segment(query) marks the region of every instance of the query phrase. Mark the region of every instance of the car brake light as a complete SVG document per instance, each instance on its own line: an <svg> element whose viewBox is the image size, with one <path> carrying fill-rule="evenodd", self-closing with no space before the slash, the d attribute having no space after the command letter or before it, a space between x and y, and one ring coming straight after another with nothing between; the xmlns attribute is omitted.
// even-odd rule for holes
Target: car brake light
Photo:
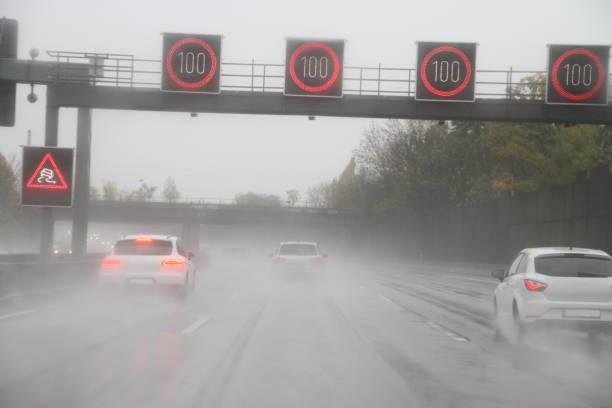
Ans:
<svg viewBox="0 0 612 408"><path fill-rule="evenodd" d="M121 268L122 264L121 260L116 258L104 258L101 263L102 268L107 269L117 269Z"/></svg>
<svg viewBox="0 0 612 408"><path fill-rule="evenodd" d="M322 263L324 259L323 257L319 256L312 258L312 261L318 263Z"/></svg>
<svg viewBox="0 0 612 408"><path fill-rule="evenodd" d="M278 257L274 257L273 260L275 262L282 263L280 262L285 262L286 260L285 258L277 256Z"/></svg>
<svg viewBox="0 0 612 408"><path fill-rule="evenodd" d="M524 284L527 290L535 292L540 292L544 291L547 287L548 285L542 282L537 281L529 279L524 279Z"/></svg>
<svg viewBox="0 0 612 408"><path fill-rule="evenodd" d="M149 244L153 242L153 239L151 238L138 238L134 239L135 242L141 244Z"/></svg>
<svg viewBox="0 0 612 408"><path fill-rule="evenodd" d="M171 269L179 269L184 268L187 264L188 263L184 260L180 259L165 259L161 262L161 266L164 268Z"/></svg>

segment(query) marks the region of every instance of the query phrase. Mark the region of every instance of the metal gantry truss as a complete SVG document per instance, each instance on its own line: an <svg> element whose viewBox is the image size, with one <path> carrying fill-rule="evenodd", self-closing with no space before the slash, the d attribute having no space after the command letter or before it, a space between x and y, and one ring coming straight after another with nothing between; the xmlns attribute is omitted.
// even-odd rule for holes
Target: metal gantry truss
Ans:
<svg viewBox="0 0 612 408"><path fill-rule="evenodd" d="M102 86L160 88L161 61L153 59L140 59L128 54L119 54L55 51L49 51L48 54L55 62L52 80L64 83L78 83ZM415 97L416 84L416 68L383 66L379 64L372 66L344 66L344 93L350 95L391 96ZM507 70L476 70L476 97L486 99L511 99L518 96L512 92L521 84L528 92L520 94L523 99L543 100L546 72L541 70L517 70L511 68ZM284 86L284 77L285 65L277 63L261 63L251 59L251 62L221 62L221 90L257 93L282 93Z"/></svg>

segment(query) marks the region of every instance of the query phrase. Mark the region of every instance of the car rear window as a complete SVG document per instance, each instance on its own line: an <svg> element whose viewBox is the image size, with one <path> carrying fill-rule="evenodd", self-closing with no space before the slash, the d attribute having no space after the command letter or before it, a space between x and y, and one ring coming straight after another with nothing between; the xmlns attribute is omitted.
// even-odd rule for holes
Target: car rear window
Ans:
<svg viewBox="0 0 612 408"><path fill-rule="evenodd" d="M317 255L316 246L311 244L285 244L280 247L279 255Z"/></svg>
<svg viewBox="0 0 612 408"><path fill-rule="evenodd" d="M536 272L543 275L562 277L612 277L612 260L608 257L577 254L562 254L560 255L547 255L536 257L534 261Z"/></svg>
<svg viewBox="0 0 612 408"><path fill-rule="evenodd" d="M167 240L145 239L130 239L128 240L121 240L116 243L114 249L114 253L118 255L170 255L172 252L172 242Z"/></svg>

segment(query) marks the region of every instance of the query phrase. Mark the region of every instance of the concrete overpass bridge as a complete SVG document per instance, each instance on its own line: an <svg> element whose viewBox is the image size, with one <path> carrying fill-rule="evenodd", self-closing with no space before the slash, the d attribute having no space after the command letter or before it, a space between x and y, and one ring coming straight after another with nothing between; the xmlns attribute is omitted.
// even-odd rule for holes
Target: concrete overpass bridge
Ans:
<svg viewBox="0 0 612 408"><path fill-rule="evenodd" d="M171 224L180 226L181 235L187 246L197 249L201 238L201 226L230 226L242 231L250 230L265 235L270 235L270 231L275 231L274 235L293 239L301 237L333 236L344 241L354 235L366 224L366 218L362 212L356 210L307 207L255 206L231 204L150 202L136 201L115 201L93 200L89 203L88 216L89 222L111 224L131 224L148 225ZM69 221L73 219L73 208L55 208L53 217L59 221Z"/></svg>

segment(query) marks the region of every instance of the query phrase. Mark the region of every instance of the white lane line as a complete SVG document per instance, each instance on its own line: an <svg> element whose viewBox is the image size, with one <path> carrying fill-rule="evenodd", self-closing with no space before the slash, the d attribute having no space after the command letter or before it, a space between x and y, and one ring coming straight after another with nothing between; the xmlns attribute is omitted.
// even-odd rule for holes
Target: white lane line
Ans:
<svg viewBox="0 0 612 408"><path fill-rule="evenodd" d="M461 342L468 342L469 340L461 335L457 333L453 332L446 328L432 321L425 318L422 314L421 317L425 319L425 323L430 327L435 330L440 332L446 336L452 338L456 341ZM379 297L388 302L397 306L404 308L403 306L399 305L394 301L387 297L379 293Z"/></svg>
<svg viewBox="0 0 612 408"><path fill-rule="evenodd" d="M210 321L212 319L209 317L203 317L193 323L182 331L181 334L185 335L189 335L196 331L197 330L202 326Z"/></svg>
<svg viewBox="0 0 612 408"><path fill-rule="evenodd" d="M380 297L387 302L393 304L394 304L396 303L387 297L383 295L379 294Z"/></svg>
<svg viewBox="0 0 612 408"><path fill-rule="evenodd" d="M19 297L33 295L38 293L42 293L53 292L71 289L78 287L82 285L71 285L69 286L55 287L53 288L21 292L10 293L0 297L0 301L11 298L15 297Z"/></svg>
<svg viewBox="0 0 612 408"><path fill-rule="evenodd" d="M29 309L5 315L0 315L0 320L2 320L20 316L33 313L44 308L32 308L34 309Z"/></svg>

